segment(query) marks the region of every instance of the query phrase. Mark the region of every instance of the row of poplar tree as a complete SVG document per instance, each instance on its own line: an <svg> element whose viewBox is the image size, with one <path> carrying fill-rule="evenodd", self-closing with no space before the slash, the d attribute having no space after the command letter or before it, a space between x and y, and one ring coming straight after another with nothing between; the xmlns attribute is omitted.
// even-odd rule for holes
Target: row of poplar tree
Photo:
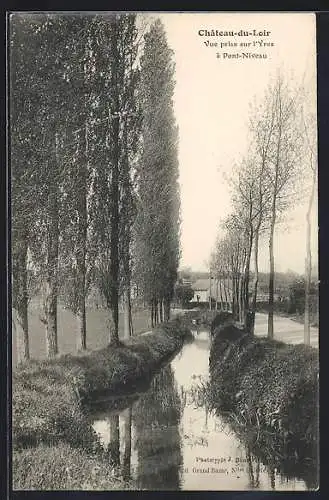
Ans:
<svg viewBox="0 0 329 500"><path fill-rule="evenodd" d="M98 15L26 14L14 14L10 21L10 116L12 280L12 304L18 336L23 347L21 359L29 359L28 305L32 294L29 276L37 276L37 289L42 292L43 303L41 319L45 326L48 357L54 356L58 351L57 334L57 312L59 296L76 316L78 328L78 349L86 349L86 298L92 286L98 290L111 314L110 343L118 343L119 301L124 301L125 334L131 334L131 284L133 279L151 310L152 324L168 318L179 261L179 242L180 208L177 149L178 133L173 112L174 64L162 23L157 19L150 24L139 15L114 13Z"/></svg>
<svg viewBox="0 0 329 500"><path fill-rule="evenodd" d="M259 243L267 239L269 255L268 337L273 339L274 331L275 251L274 253L276 229L284 222L296 205L301 204L305 205L305 224L306 230L305 253L305 293L304 340L306 344L310 344L310 317L311 289L318 286L312 282L312 268L311 235L317 225L313 214L316 197L317 175L317 144L315 75L308 83L291 80L280 70L270 79L263 96L259 95L250 105L248 129L248 149L244 157L236 164L227 180L231 190L232 211L221 224L215 248L211 257L210 268L211 275L216 278L220 297L224 297L224 303L229 302L235 318L253 332L258 291L259 269Z"/></svg>

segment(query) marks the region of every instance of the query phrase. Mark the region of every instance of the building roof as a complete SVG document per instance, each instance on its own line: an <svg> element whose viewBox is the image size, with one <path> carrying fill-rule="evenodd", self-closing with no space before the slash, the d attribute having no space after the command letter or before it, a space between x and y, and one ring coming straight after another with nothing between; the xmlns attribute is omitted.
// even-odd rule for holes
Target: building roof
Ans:
<svg viewBox="0 0 329 500"><path fill-rule="evenodd" d="M208 292L208 296L209 294L209 279L199 279L193 283L192 284L192 288L195 292L199 292L203 291ZM212 279L211 286L211 295L215 300L217 293L217 281L218 280ZM226 291L230 296L231 292L231 287L227 288L227 283L226 286ZM218 297L216 298L219 298L220 294L219 288L218 290Z"/></svg>
<svg viewBox="0 0 329 500"><path fill-rule="evenodd" d="M192 283L192 289L195 291L204 291L209 290L209 279L199 279Z"/></svg>

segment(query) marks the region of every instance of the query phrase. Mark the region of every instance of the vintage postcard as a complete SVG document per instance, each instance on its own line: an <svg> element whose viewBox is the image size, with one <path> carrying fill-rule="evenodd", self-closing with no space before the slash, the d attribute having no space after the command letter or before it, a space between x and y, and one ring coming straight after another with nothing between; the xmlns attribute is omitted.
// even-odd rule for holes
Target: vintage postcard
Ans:
<svg viewBox="0 0 329 500"><path fill-rule="evenodd" d="M8 17L9 134L11 183L12 329L12 490L215 490L305 491L319 489L318 220L316 17L314 13L110 12L13 12Z"/></svg>

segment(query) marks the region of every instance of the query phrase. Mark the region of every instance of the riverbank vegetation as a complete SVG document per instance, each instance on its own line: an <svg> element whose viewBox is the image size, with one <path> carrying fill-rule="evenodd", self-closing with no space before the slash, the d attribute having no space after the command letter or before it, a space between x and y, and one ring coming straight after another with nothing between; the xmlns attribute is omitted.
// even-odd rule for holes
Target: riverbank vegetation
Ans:
<svg viewBox="0 0 329 500"><path fill-rule="evenodd" d="M50 488L63 489L77 486L83 489L86 484L107 488L112 480L114 486L123 487L119 479L112 476L111 468L107 464L108 472L103 476L98 472L92 473L99 460L100 472L106 467L104 454L88 419L88 402L100 396L133 392L141 382L145 386L157 369L175 353L190 336L190 332L177 320L158 326L153 333L132 338L114 348L110 347L74 356L67 355L47 360L30 362L20 366L14 374L13 387L13 459L14 489L35 488ZM61 457L69 471L61 475L63 464L58 468ZM79 483L79 472L86 467L81 477Z"/></svg>
<svg viewBox="0 0 329 500"><path fill-rule="evenodd" d="M256 338L233 325L222 330L215 328L210 357L210 377L212 406L219 411L229 413L235 421L243 427L264 430L275 437L284 448L310 446L317 450L318 438L318 350L304 345L291 345L265 338Z"/></svg>
<svg viewBox="0 0 329 500"><path fill-rule="evenodd" d="M12 463L13 469L13 488L19 490L129 490L134 489L133 483L126 481L123 482L122 478L109 467L108 460L105 452L100 451L96 452L87 452L87 450L74 448L66 444L61 443L54 446L42 445L32 448L21 449L15 452Z"/></svg>
<svg viewBox="0 0 329 500"><path fill-rule="evenodd" d="M304 481L308 490L314 490L318 488L319 484L319 453L317 441L311 440L305 440L301 442L291 440L288 446L279 434L269 432L267 428L242 423L231 413L223 414L222 412L221 416L227 423L246 450L246 454L250 470L250 488L259 488L260 463L266 467L269 473L271 481L271 488L276 490L277 476L280 475L282 481L287 481L287 479L297 478Z"/></svg>

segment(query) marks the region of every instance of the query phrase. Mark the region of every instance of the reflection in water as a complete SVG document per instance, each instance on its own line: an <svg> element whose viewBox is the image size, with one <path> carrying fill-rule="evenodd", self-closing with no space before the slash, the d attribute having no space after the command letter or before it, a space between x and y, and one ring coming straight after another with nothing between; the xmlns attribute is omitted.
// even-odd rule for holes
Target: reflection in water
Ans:
<svg viewBox="0 0 329 500"><path fill-rule="evenodd" d="M132 430L131 406L123 411L118 412L112 409L109 413L102 414L102 418L98 418L94 423L93 426L100 439L100 441L107 454L110 465L118 470L120 470L123 478L127 481L131 479Z"/></svg>
<svg viewBox="0 0 329 500"><path fill-rule="evenodd" d="M262 429L258 432L257 436L249 429L245 429L243 432L236 430L242 442L248 441L254 457L259 457L262 462L270 471L272 489L278 489L277 481L280 481L279 489L290 479L297 478L305 482L306 489L310 490L318 488L318 454L316 441L309 442L297 440L293 440L288 444L279 436ZM273 471L277 471L275 475Z"/></svg>
<svg viewBox="0 0 329 500"><path fill-rule="evenodd" d="M131 456L132 442L131 444L132 436L131 428L132 426L132 412L131 408L128 408L122 413L121 418L123 419L124 423L123 427L124 433L123 455L122 462L122 467L121 467L123 479L127 480L131 478Z"/></svg>
<svg viewBox="0 0 329 500"><path fill-rule="evenodd" d="M247 446L246 452L248 468L249 482L249 488L252 489L257 489L259 488L260 480L260 459L258 458L255 463L253 463L252 458L252 457L249 446Z"/></svg>
<svg viewBox="0 0 329 500"><path fill-rule="evenodd" d="M108 445L108 453L109 459L111 466L115 467L120 465L120 440L119 419L119 415L110 415L109 418L110 435L111 437L110 441Z"/></svg>
<svg viewBox="0 0 329 500"><path fill-rule="evenodd" d="M136 431L136 445L138 457L137 476L137 489L149 489L180 490L179 468L182 462L179 427L181 412L181 404L172 369L169 364L153 379L150 390L140 400L133 409L133 419Z"/></svg>
<svg viewBox="0 0 329 500"><path fill-rule="evenodd" d="M193 343L186 344L177 356L154 377L147 392L126 400L112 401L94 416L94 427L104 447L108 452L111 463L117 466L125 480L133 479L138 490L276 490L313 489L317 487L317 464L315 447L302 447L300 442L289 448L274 435L263 429L251 429L241 423L241 418L235 419L233 415L223 415L218 411L210 410L211 392L209 385L209 356L210 340L208 332L202 330L193 332L195 339Z"/></svg>
<svg viewBox="0 0 329 500"><path fill-rule="evenodd" d="M310 440L300 440L291 435L289 441L283 436L268 429L251 427L246 424L242 425L235 414L223 414L218 408L215 415L227 424L246 451L246 456L248 467L250 486L254 488L260 488L259 471L256 476L254 470L256 464L263 472L267 471L269 479L269 485L272 490L279 490L289 487L289 480L295 482L296 479L305 483L305 489L312 490L317 488L318 484L318 444L317 436L310 436ZM212 388L209 384L207 391L209 400L213 402ZM317 428L315 423L313 429Z"/></svg>

